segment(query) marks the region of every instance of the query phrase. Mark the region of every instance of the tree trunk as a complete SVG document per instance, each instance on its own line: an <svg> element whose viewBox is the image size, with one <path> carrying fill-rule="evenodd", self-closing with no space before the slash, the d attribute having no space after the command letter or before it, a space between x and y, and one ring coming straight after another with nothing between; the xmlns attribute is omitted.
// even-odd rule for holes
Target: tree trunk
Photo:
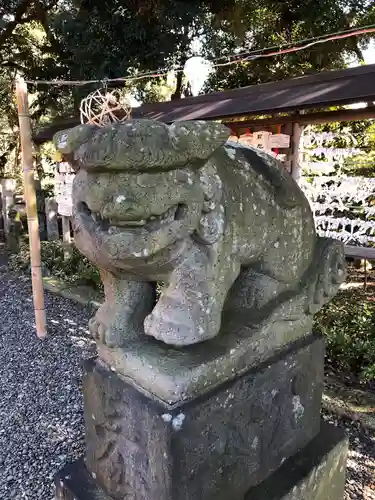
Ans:
<svg viewBox="0 0 375 500"><path fill-rule="evenodd" d="M184 73L181 71L180 70L177 74L177 78L176 87L174 92L171 96L171 100L174 100L181 99L182 95L183 87L183 79Z"/></svg>

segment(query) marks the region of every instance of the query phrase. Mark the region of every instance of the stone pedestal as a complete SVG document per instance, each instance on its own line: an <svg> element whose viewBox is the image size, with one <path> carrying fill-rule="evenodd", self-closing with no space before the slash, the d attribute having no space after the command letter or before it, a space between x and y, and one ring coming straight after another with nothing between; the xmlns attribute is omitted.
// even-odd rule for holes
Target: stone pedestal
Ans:
<svg viewBox="0 0 375 500"><path fill-rule="evenodd" d="M348 446L348 441L343 431L329 424L322 422L320 433L311 443L288 460L284 462L280 468L265 481L258 486L249 490L244 500L342 500L345 484L346 461Z"/></svg>
<svg viewBox="0 0 375 500"><path fill-rule="evenodd" d="M330 477L329 462L312 443L325 442L320 426L320 408L323 384L324 345L321 338L311 335L289 345L260 364L200 395L170 403L136 385L134 381L113 371L101 361L90 361L85 364L84 391L87 451L85 461L70 465L57 476L57 498L67 500L102 499L167 500L243 500L250 489L247 499L292 499L287 488L284 496L264 496L280 466L290 472L300 463L299 452L309 451L309 456L316 455L315 460L305 465L306 475ZM336 470L337 484L342 485L343 471ZM290 475L291 489L301 487L294 477ZM344 460L345 454L343 446L337 454ZM314 499L319 497L309 495L297 498Z"/></svg>
<svg viewBox="0 0 375 500"><path fill-rule="evenodd" d="M346 462L348 443L343 431L323 422L320 433L304 448L294 456L284 462L279 469L262 483L248 491L243 500L342 500L344 491ZM97 483L87 469L82 459L74 464L68 465L56 478L57 500L112 500ZM124 498L138 498L129 496Z"/></svg>

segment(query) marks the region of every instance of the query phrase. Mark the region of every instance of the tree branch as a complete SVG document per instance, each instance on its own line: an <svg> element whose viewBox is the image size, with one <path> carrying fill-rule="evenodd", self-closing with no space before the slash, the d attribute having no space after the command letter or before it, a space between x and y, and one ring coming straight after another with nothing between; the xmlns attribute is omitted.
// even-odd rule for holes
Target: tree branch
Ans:
<svg viewBox="0 0 375 500"><path fill-rule="evenodd" d="M23 0L17 8L14 14L14 20L9 22L5 28L0 34L0 46L2 46L5 42L12 34L14 30L18 24L32 20L33 19L27 19L27 21L23 21L23 17L31 6L34 0Z"/></svg>
<svg viewBox="0 0 375 500"><path fill-rule="evenodd" d="M35 4L35 18L40 22L43 27L48 40L51 46L56 53L60 54L64 52L62 47L58 40L55 37L50 28L48 21L48 10L52 9L57 3L57 0L53 0L45 9L43 6L41 0L37 0Z"/></svg>
<svg viewBox="0 0 375 500"><path fill-rule="evenodd" d="M15 69L19 71L24 72L26 71L26 67L22 66L21 65L16 63L13 61L3 61L1 64L1 66L6 67L13 69Z"/></svg>

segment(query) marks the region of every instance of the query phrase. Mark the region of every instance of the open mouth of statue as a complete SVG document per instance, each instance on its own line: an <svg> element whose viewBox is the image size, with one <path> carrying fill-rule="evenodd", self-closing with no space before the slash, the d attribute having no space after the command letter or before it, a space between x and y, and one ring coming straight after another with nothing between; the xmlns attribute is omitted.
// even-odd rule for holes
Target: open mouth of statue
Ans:
<svg viewBox="0 0 375 500"><path fill-rule="evenodd" d="M157 230L176 221L181 221L186 217L188 209L186 205L182 204L176 204L160 215L151 215L150 217L143 219L132 220L109 218L102 218L100 214L91 211L86 203L82 202L78 204L78 211L92 218L93 221L99 226L102 231L107 231L111 234L124 230L134 229L135 230L139 228L144 229L150 232Z"/></svg>

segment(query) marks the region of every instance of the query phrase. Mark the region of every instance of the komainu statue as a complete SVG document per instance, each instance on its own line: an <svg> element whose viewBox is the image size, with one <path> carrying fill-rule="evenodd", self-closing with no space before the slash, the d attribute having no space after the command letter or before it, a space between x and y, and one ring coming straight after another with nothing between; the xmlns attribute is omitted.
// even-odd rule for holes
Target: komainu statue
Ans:
<svg viewBox="0 0 375 500"><path fill-rule="evenodd" d="M55 135L56 146L76 171L73 190L75 243L82 253L100 267L105 291L105 301L90 322L90 331L101 342L110 347L119 347L138 336L146 334L173 346L185 346L207 340L219 335L222 314L246 314L249 319L263 317L293 296L305 296L302 314L313 314L334 295L345 278L345 259L341 242L316 237L313 217L307 200L297 184L279 162L263 152L228 141L231 132L222 123L197 121L177 122L170 126L153 120L134 120L102 127L83 125ZM155 291L157 282L163 282L164 286L158 300Z"/></svg>

